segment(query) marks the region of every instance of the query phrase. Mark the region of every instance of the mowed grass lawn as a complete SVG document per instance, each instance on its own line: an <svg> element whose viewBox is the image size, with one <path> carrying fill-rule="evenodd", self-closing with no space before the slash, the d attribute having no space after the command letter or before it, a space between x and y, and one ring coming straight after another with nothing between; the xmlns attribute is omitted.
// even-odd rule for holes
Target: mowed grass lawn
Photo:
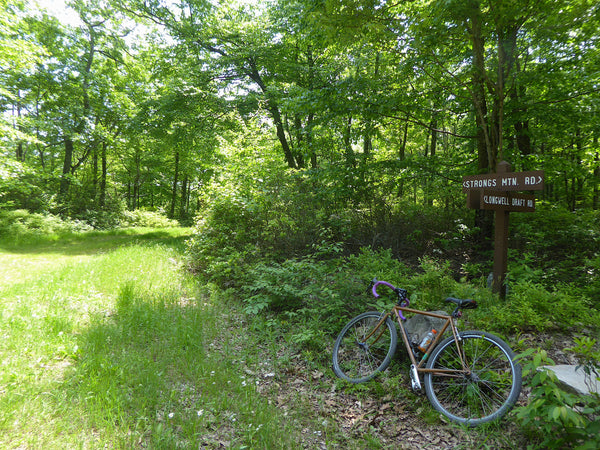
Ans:
<svg viewBox="0 0 600 450"><path fill-rule="evenodd" d="M244 367L262 365L267 377L271 361L255 354L258 336L249 334L236 323L237 316L210 287L198 285L183 267L184 242L191 230L183 229L146 230L107 233L92 233L22 244L8 243L0 246L0 448L64 449L69 448L294 448L298 438L290 419L258 393L258 381L250 380Z"/></svg>

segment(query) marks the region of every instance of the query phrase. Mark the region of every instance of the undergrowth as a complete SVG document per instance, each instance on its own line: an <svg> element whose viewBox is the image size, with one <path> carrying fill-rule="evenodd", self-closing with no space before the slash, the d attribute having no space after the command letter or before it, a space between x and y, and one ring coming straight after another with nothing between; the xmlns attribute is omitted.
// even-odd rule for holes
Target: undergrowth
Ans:
<svg viewBox="0 0 600 450"><path fill-rule="evenodd" d="M98 219L89 215L82 219L67 218L49 213L32 213L23 209L0 211L0 243L16 245L20 244L54 240L55 241L63 237L68 238L97 229L102 229L106 227L98 226ZM120 212L111 219L111 225L108 230L127 228L174 228L179 226L177 221L169 219L163 214L154 211L136 210Z"/></svg>
<svg viewBox="0 0 600 450"><path fill-rule="evenodd" d="M517 408L516 417L529 437L529 449L555 449L574 448L579 450L596 449L600 447L600 395L596 393L583 395L568 391L560 384L555 374L547 368L555 363L543 349L531 349L519 355L524 365L523 375L527 384L531 386L530 400L527 405ZM575 346L571 349L578 357L581 363L577 368L587 383L600 379L600 353L594 350L596 341L589 338L575 338Z"/></svg>

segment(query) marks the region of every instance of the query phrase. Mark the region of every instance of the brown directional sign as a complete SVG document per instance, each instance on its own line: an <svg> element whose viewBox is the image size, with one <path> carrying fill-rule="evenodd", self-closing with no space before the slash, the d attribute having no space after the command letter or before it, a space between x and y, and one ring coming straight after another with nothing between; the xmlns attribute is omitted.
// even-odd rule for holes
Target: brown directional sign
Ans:
<svg viewBox="0 0 600 450"><path fill-rule="evenodd" d="M471 190L480 190L484 189L498 191L522 191L543 190L544 186L544 170L535 170L537 171L517 172L497 173L478 175L472 175L463 177L463 192L467 192Z"/></svg>
<svg viewBox="0 0 600 450"><path fill-rule="evenodd" d="M522 194L506 192L490 191L485 190L480 197L480 209L512 211L517 212L535 212L535 196L531 194Z"/></svg>
<svg viewBox="0 0 600 450"><path fill-rule="evenodd" d="M499 293L503 299L506 293L504 282L507 270L508 228L510 211L535 212L535 197L531 194L516 193L513 191L527 191L544 190L544 171L512 172L510 164L504 160L497 164L497 172L488 174L465 176L462 182L463 192L467 192L467 207L475 209L494 210L495 221L494 226L494 258L492 287L494 292Z"/></svg>

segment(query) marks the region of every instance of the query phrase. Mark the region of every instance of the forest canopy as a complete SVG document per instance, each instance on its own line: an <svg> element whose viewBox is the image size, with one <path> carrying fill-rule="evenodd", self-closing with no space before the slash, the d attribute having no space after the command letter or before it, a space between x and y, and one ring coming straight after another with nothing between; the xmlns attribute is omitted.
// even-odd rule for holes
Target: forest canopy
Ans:
<svg viewBox="0 0 600 450"><path fill-rule="evenodd" d="M226 202L247 208L247 220L258 220L263 207L303 211L302 216L277 225L290 238L302 234L295 219L310 222L302 228L309 234L318 228L338 237L360 234L359 243L392 245L392 217L411 208L436 208L436 215L460 219L461 226L480 229L484 237L490 235L490 214L468 211L459 184L464 175L494 172L499 161L510 161L513 170L545 170L545 191L536 194L539 204L571 211L597 211L600 204L600 119L599 3L590 0L428 1L328 0L246 0L221 2L200 0L67 0L71 20L52 16L33 1L1 0L0 21L0 210L23 209L79 219L97 228L113 226L122 211L141 209L161 212L184 223L205 220ZM300 246L312 243L307 235Z"/></svg>

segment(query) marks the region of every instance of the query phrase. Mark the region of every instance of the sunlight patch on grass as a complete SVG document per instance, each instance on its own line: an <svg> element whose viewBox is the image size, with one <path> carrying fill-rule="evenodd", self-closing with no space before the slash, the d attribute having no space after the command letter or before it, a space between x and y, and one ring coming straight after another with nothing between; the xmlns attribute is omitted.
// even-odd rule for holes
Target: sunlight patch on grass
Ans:
<svg viewBox="0 0 600 450"><path fill-rule="evenodd" d="M129 448L136 447L171 448L227 445L268 448L286 448L294 443L282 417L257 392L257 386L244 377L239 359L241 354L256 345L214 295L209 287L198 286L193 278L182 269L182 243L186 233L170 231L123 241L121 234L111 242L110 235L90 236L88 240L60 241L45 248L31 247L0 251L0 267L10 267L0 277L0 362L0 448Z"/></svg>

